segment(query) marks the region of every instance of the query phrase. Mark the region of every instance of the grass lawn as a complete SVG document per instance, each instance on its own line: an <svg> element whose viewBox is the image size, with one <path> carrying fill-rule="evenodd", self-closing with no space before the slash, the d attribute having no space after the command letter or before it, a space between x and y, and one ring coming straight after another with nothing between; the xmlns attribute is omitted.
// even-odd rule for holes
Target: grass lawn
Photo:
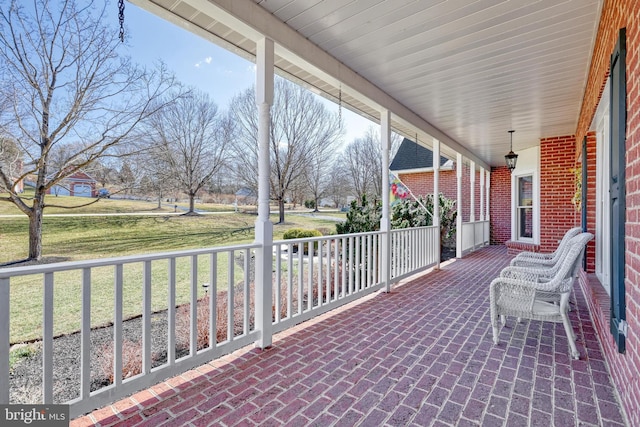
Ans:
<svg viewBox="0 0 640 427"><path fill-rule="evenodd" d="M174 212L174 205L178 205L179 207L188 208L188 203L163 203L161 209L158 209L158 201L129 200L112 198L108 199L98 199L62 196L57 196L47 195L45 199L45 203L56 206L47 207L44 214L71 214L118 213L147 212ZM233 212L233 206L218 204L210 204L196 204L195 208L199 210L213 212ZM11 203L0 202L0 215L13 215L22 213L16 206ZM34 194L28 187L23 195L27 205L31 205L30 197ZM83 205L91 203L92 204L74 209L68 209ZM0 192L0 196L4 195Z"/></svg>
<svg viewBox="0 0 640 427"><path fill-rule="evenodd" d="M43 255L46 261L70 261L228 245L253 242L253 228L256 216L232 213L192 216L65 216L45 217L43 221ZM11 342L19 342L39 338L42 333L42 305L43 287L41 275L15 278L11 283ZM54 334L68 333L79 329L81 314L81 271L56 273L54 291ZM0 264L26 258L28 247L28 221L25 217L0 218ZM114 272L112 266L92 269L92 326L104 324L113 319L113 294ZM142 312L142 265L138 263L124 266L124 313L126 318ZM335 231L335 221L288 213L285 224L274 224L274 239L281 239L284 232L291 228L320 228ZM167 261L153 261L152 266L152 310L166 309L167 297ZM144 202L101 200L96 204L65 213L95 213L98 206L111 206L111 212L142 212L152 206ZM177 262L177 303L188 303L190 295L190 258L179 258ZM236 283L243 278L242 268L235 268L233 279L229 278L227 253L218 255L218 290L225 289L229 283ZM198 283L209 282L208 256L198 258ZM70 197L57 197L65 203L78 203ZM7 203L0 203L1 211L6 213ZM277 215L271 215L272 222L278 220ZM344 218L344 213L330 215ZM204 289L199 289L200 296Z"/></svg>

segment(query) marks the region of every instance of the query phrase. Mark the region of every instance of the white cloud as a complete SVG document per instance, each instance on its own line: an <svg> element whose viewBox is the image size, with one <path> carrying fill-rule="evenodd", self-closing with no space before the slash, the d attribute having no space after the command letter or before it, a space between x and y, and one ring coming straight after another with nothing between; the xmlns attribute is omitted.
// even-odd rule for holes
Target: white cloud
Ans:
<svg viewBox="0 0 640 427"><path fill-rule="evenodd" d="M204 59L197 62L193 65L197 68L199 68L204 64L211 64L213 59L212 56L209 56L205 58Z"/></svg>

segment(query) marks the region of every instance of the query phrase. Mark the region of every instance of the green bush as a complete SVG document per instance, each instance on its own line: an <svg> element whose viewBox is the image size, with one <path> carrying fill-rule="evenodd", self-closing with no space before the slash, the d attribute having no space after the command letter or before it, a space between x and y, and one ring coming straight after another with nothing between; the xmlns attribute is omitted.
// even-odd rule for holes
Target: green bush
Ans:
<svg viewBox="0 0 640 427"><path fill-rule="evenodd" d="M310 229L294 228L288 230L284 232L283 237L285 240L302 238L317 237L321 237L322 235L321 231Z"/></svg>
<svg viewBox="0 0 640 427"><path fill-rule="evenodd" d="M311 229L294 228L288 230L283 233L283 240L298 239L308 238L315 237L320 237L323 235L320 231ZM308 254L308 243L304 243L304 254ZM314 242L314 249L317 250L318 246L318 242ZM297 245L293 247L293 251L297 253L298 247Z"/></svg>
<svg viewBox="0 0 640 427"><path fill-rule="evenodd" d="M366 195L363 195L360 200L355 200L351 202L349 211L347 212L345 222L336 224L336 230L338 234L348 234L375 231L380 230L380 222L382 209L380 200L375 200L372 202L368 202Z"/></svg>

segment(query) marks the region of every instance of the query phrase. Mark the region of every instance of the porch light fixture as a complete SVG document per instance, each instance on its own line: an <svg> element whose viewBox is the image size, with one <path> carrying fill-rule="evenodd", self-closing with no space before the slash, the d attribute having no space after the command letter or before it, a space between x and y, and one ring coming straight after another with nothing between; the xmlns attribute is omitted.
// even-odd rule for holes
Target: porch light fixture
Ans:
<svg viewBox="0 0 640 427"><path fill-rule="evenodd" d="M518 155L513 152L512 147L512 142L513 134L516 130L509 130L511 142L510 140L510 152L506 155L505 156L505 160L506 164L509 169L509 170L511 174L516 167L516 166Z"/></svg>

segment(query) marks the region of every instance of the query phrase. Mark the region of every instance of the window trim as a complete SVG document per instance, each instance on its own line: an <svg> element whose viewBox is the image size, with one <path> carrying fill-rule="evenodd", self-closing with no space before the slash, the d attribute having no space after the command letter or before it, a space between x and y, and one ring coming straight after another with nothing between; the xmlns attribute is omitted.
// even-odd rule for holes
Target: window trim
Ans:
<svg viewBox="0 0 640 427"><path fill-rule="evenodd" d="M524 169L520 170L516 169L511 177L511 240L526 243L539 244L540 217L539 210L539 202L540 198L539 189L539 175L537 169ZM533 198L532 203L533 215L532 234L532 238L523 238L519 237L518 226L518 179L527 176L532 176L533 189L532 194Z"/></svg>

